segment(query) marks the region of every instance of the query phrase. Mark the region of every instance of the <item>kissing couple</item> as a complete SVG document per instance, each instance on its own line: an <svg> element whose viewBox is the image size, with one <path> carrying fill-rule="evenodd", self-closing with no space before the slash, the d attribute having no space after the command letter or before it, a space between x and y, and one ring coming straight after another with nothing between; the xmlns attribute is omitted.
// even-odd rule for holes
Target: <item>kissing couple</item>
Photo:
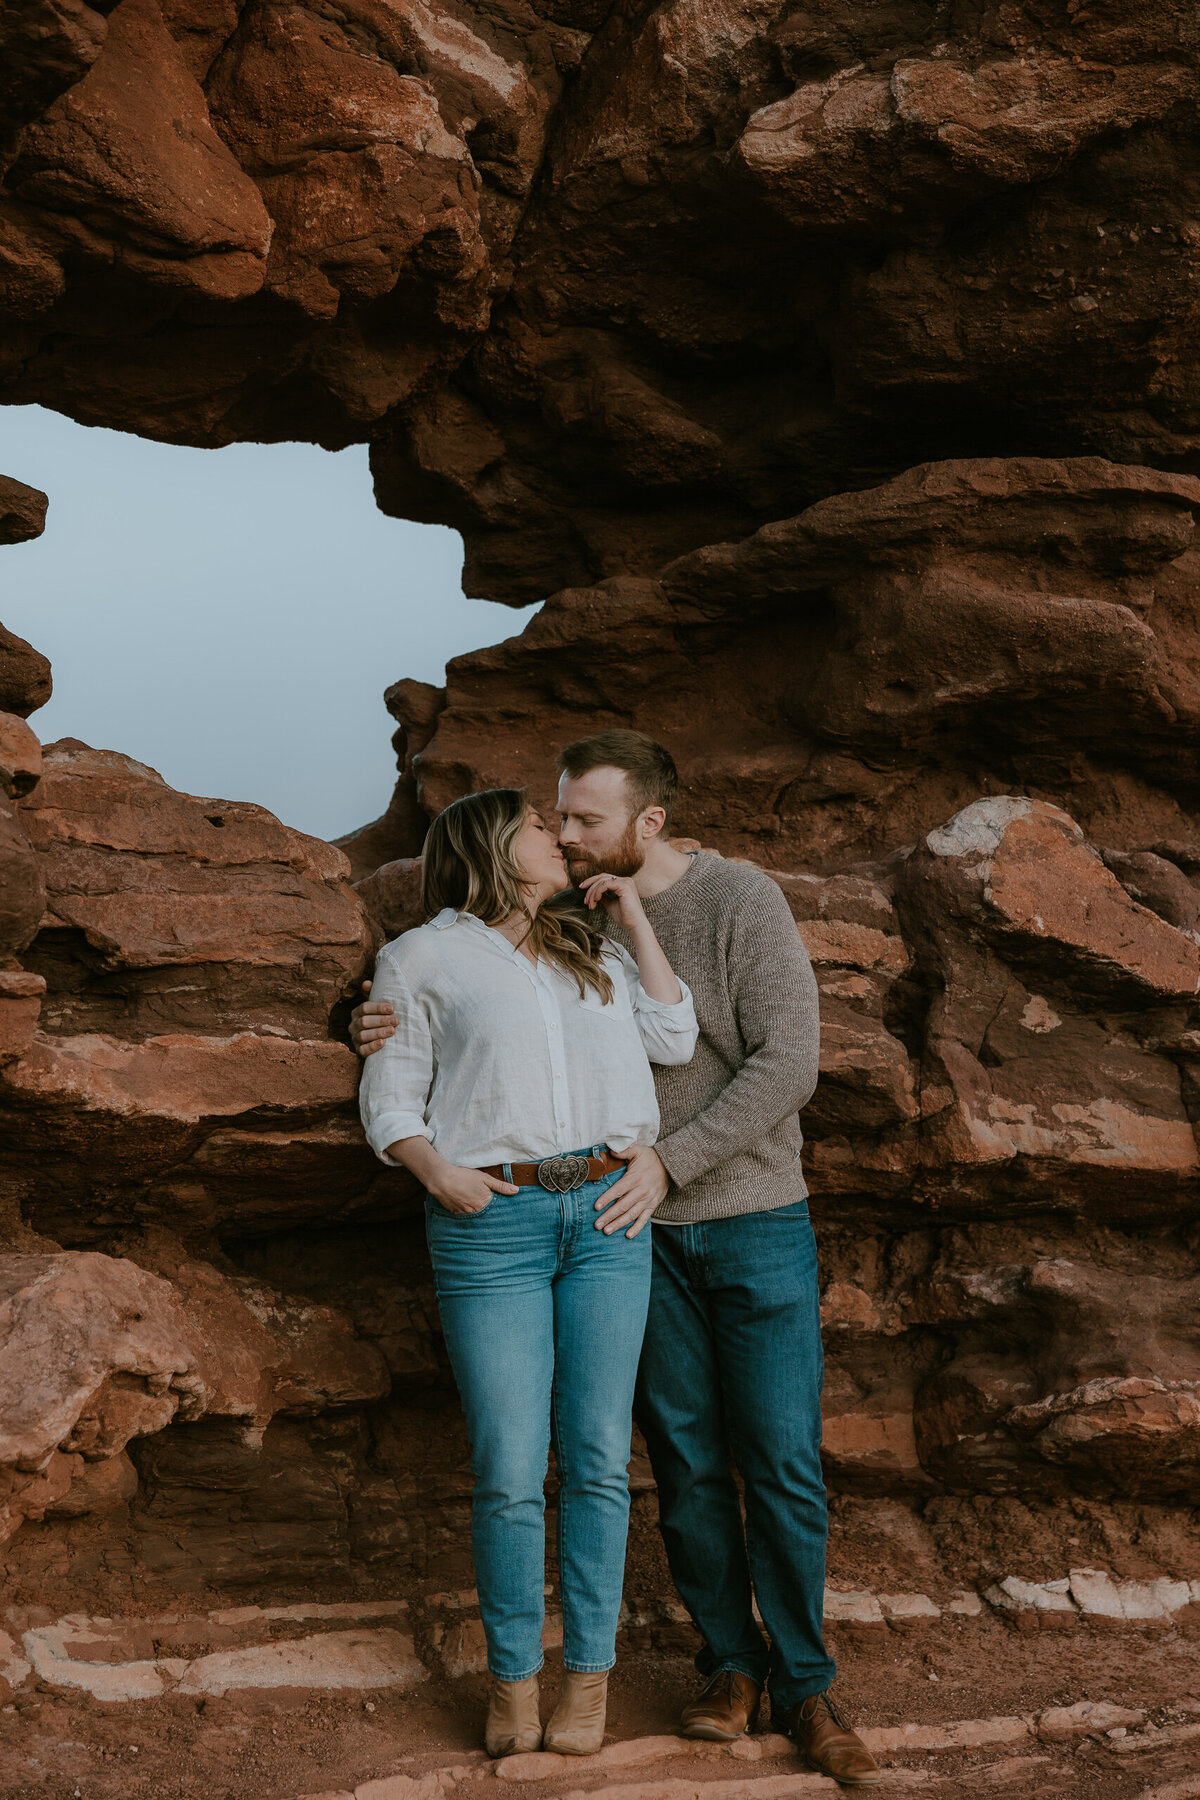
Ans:
<svg viewBox="0 0 1200 1800"><path fill-rule="evenodd" d="M424 923L381 949L370 999L356 1010L351 1029L365 1063L359 1101L368 1140L383 1162L408 1168L426 1189L426 1230L443 1330L468 1425L473 1476L472 1544L491 1683L485 1745L492 1756L540 1748L580 1756L601 1748L621 1596L628 1520L631 1411L647 1441L672 1579L704 1642L695 1662L705 1686L682 1711L682 1735L728 1742L754 1725L763 1690L808 1764L846 1785L873 1785L882 1773L828 1692L836 1670L821 1637L828 1512L820 1460L822 1359L816 1253L802 1169L799 1112L816 1088L819 1034L817 984L780 888L752 865L675 849L667 832L679 782L670 754L643 734L615 729L571 744L559 755L558 836L518 789L495 789L454 801L431 824L424 850ZM544 1614L544 1483L552 1441L558 1470L557 1544L563 1621L564 1684L543 1730L538 1693ZM745 1488L745 1525L731 1463Z"/></svg>

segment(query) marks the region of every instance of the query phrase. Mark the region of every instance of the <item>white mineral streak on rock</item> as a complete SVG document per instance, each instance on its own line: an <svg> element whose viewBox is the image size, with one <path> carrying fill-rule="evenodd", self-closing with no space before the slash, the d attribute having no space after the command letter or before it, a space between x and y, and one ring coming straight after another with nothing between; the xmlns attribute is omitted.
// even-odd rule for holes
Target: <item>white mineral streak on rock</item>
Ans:
<svg viewBox="0 0 1200 1800"><path fill-rule="evenodd" d="M327 1689L408 1688L428 1678L428 1672L416 1656L410 1636L388 1629L324 1632L293 1640L212 1653L192 1662L177 1684L178 1693L221 1695L233 1689L287 1687Z"/></svg>
<svg viewBox="0 0 1200 1800"><path fill-rule="evenodd" d="M251 1643L198 1656L119 1659L120 1645L137 1637L149 1638L168 1621L139 1622L71 1617L25 1632L24 1649L38 1677L53 1687L85 1691L104 1703L157 1698L167 1692L220 1695L235 1689L289 1687L320 1689L409 1688L428 1678L428 1671L416 1656L411 1635L387 1628L334 1630L266 1643ZM230 1609L207 1616L211 1624L225 1627L318 1617L331 1618L396 1616L403 1603L380 1602L320 1607ZM205 1620L196 1620L196 1635L202 1635Z"/></svg>
<svg viewBox="0 0 1200 1800"><path fill-rule="evenodd" d="M1068 1742L1086 1735L1139 1726L1145 1722L1146 1712L1108 1702L1083 1700L1069 1706L1046 1709L1037 1715L1035 1729L1038 1737L1047 1742Z"/></svg>
<svg viewBox="0 0 1200 1800"><path fill-rule="evenodd" d="M1039 1612L1069 1617L1076 1617L1076 1607L1066 1593L1053 1591L1062 1584L1041 1584L1026 1581L1010 1575L986 1590L985 1597L991 1605L1000 1610L1014 1612L1030 1609Z"/></svg>
<svg viewBox="0 0 1200 1800"><path fill-rule="evenodd" d="M13 1690L20 1686L27 1678L32 1671L32 1665L21 1653L20 1647L15 1639L6 1632L0 1630L0 1680L6 1681Z"/></svg>
<svg viewBox="0 0 1200 1800"><path fill-rule="evenodd" d="M958 857L972 854L991 858L1013 821L1028 816L1033 804L1030 800L1011 796L1000 796L980 800L964 808L944 825L929 833L925 840L928 848L936 855L944 857Z"/></svg>
<svg viewBox="0 0 1200 1800"><path fill-rule="evenodd" d="M941 1610L928 1596L917 1593L900 1593L896 1594L882 1594L878 1596L880 1606L887 1622L900 1627L932 1623L941 1617Z"/></svg>
<svg viewBox="0 0 1200 1800"><path fill-rule="evenodd" d="M1053 1010L1043 996L1034 994L1030 997L1021 1016L1020 1023L1025 1029L1038 1034L1044 1034L1054 1030L1061 1026L1062 1020Z"/></svg>
<svg viewBox="0 0 1200 1800"><path fill-rule="evenodd" d="M827 1588L825 1592L823 1613L825 1622L884 1625L884 1619L879 1600L872 1594L865 1592L836 1592Z"/></svg>

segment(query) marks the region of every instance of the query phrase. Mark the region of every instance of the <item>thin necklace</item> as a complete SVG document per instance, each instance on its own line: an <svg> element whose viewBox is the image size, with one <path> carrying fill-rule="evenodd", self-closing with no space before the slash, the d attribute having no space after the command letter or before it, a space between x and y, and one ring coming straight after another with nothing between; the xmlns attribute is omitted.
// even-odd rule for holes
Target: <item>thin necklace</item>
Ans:
<svg viewBox="0 0 1200 1800"><path fill-rule="evenodd" d="M518 927L518 935L513 935L509 928L518 915L512 915L509 919L494 927L497 932L504 937L519 954L523 954L521 947L526 941L532 928L532 920L522 930Z"/></svg>

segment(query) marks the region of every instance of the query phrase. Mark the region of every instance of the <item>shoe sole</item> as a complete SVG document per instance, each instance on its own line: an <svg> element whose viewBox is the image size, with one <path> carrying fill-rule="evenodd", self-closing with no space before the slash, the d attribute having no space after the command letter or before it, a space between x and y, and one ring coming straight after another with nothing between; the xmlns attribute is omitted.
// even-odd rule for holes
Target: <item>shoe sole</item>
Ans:
<svg viewBox="0 0 1200 1800"><path fill-rule="evenodd" d="M722 1731L717 1726L699 1725L698 1726L680 1727L679 1735L686 1738L723 1742L732 1742L746 1735L746 1728L737 1732Z"/></svg>
<svg viewBox="0 0 1200 1800"><path fill-rule="evenodd" d="M883 1770L861 1777L837 1777L807 1757L801 1755L800 1759L807 1768L835 1781L840 1786L850 1788L863 1787L880 1784L884 1778Z"/></svg>

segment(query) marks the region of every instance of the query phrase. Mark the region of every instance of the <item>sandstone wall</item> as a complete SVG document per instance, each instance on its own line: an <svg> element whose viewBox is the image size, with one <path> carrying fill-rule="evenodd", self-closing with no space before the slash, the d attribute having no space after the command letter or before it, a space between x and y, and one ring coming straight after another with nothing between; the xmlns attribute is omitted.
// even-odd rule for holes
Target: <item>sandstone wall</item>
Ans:
<svg viewBox="0 0 1200 1800"><path fill-rule="evenodd" d="M652 573L670 558L937 457L1040 453L1188 467L1197 450L1197 25L1185 0L989 0L977 7L789 0L343 0L332 10L291 0L123 0L117 5L20 0L5 13L0 208L0 398L46 401L82 419L198 444L293 436L335 445L371 438L384 509L451 522L467 534L469 591L523 600L610 575Z"/></svg>
<svg viewBox="0 0 1200 1800"><path fill-rule="evenodd" d="M679 830L771 870L787 894L823 989L822 1084L805 1120L824 1267L835 1557L910 1553L916 1528L963 1580L1012 1573L998 1546L1016 1541L1028 1579L1060 1575L1082 1538L1111 1562L1153 1540L1159 1570L1200 1576L1191 1508L1200 1478L1200 1010L1197 571L1197 26L1185 5L792 6L773 0L455 0L19 5L0 25L0 397L179 442L370 440L380 505L463 530L469 592L545 605L519 638L452 663L444 690L400 678L389 691L400 777L389 813L333 848L286 829L259 808L179 795L119 748L39 744L26 720L50 693L45 659L0 630L0 1456L10 1576L27 1602L77 1586L337 1579L378 1565L404 1580L467 1584L465 1450L438 1336L414 1193L363 1148L343 1020L376 941L413 919L415 856L428 815L478 783L524 781L548 801L553 743L611 723L654 730L686 774ZM2 483L0 529L13 542L41 529L45 497Z"/></svg>

